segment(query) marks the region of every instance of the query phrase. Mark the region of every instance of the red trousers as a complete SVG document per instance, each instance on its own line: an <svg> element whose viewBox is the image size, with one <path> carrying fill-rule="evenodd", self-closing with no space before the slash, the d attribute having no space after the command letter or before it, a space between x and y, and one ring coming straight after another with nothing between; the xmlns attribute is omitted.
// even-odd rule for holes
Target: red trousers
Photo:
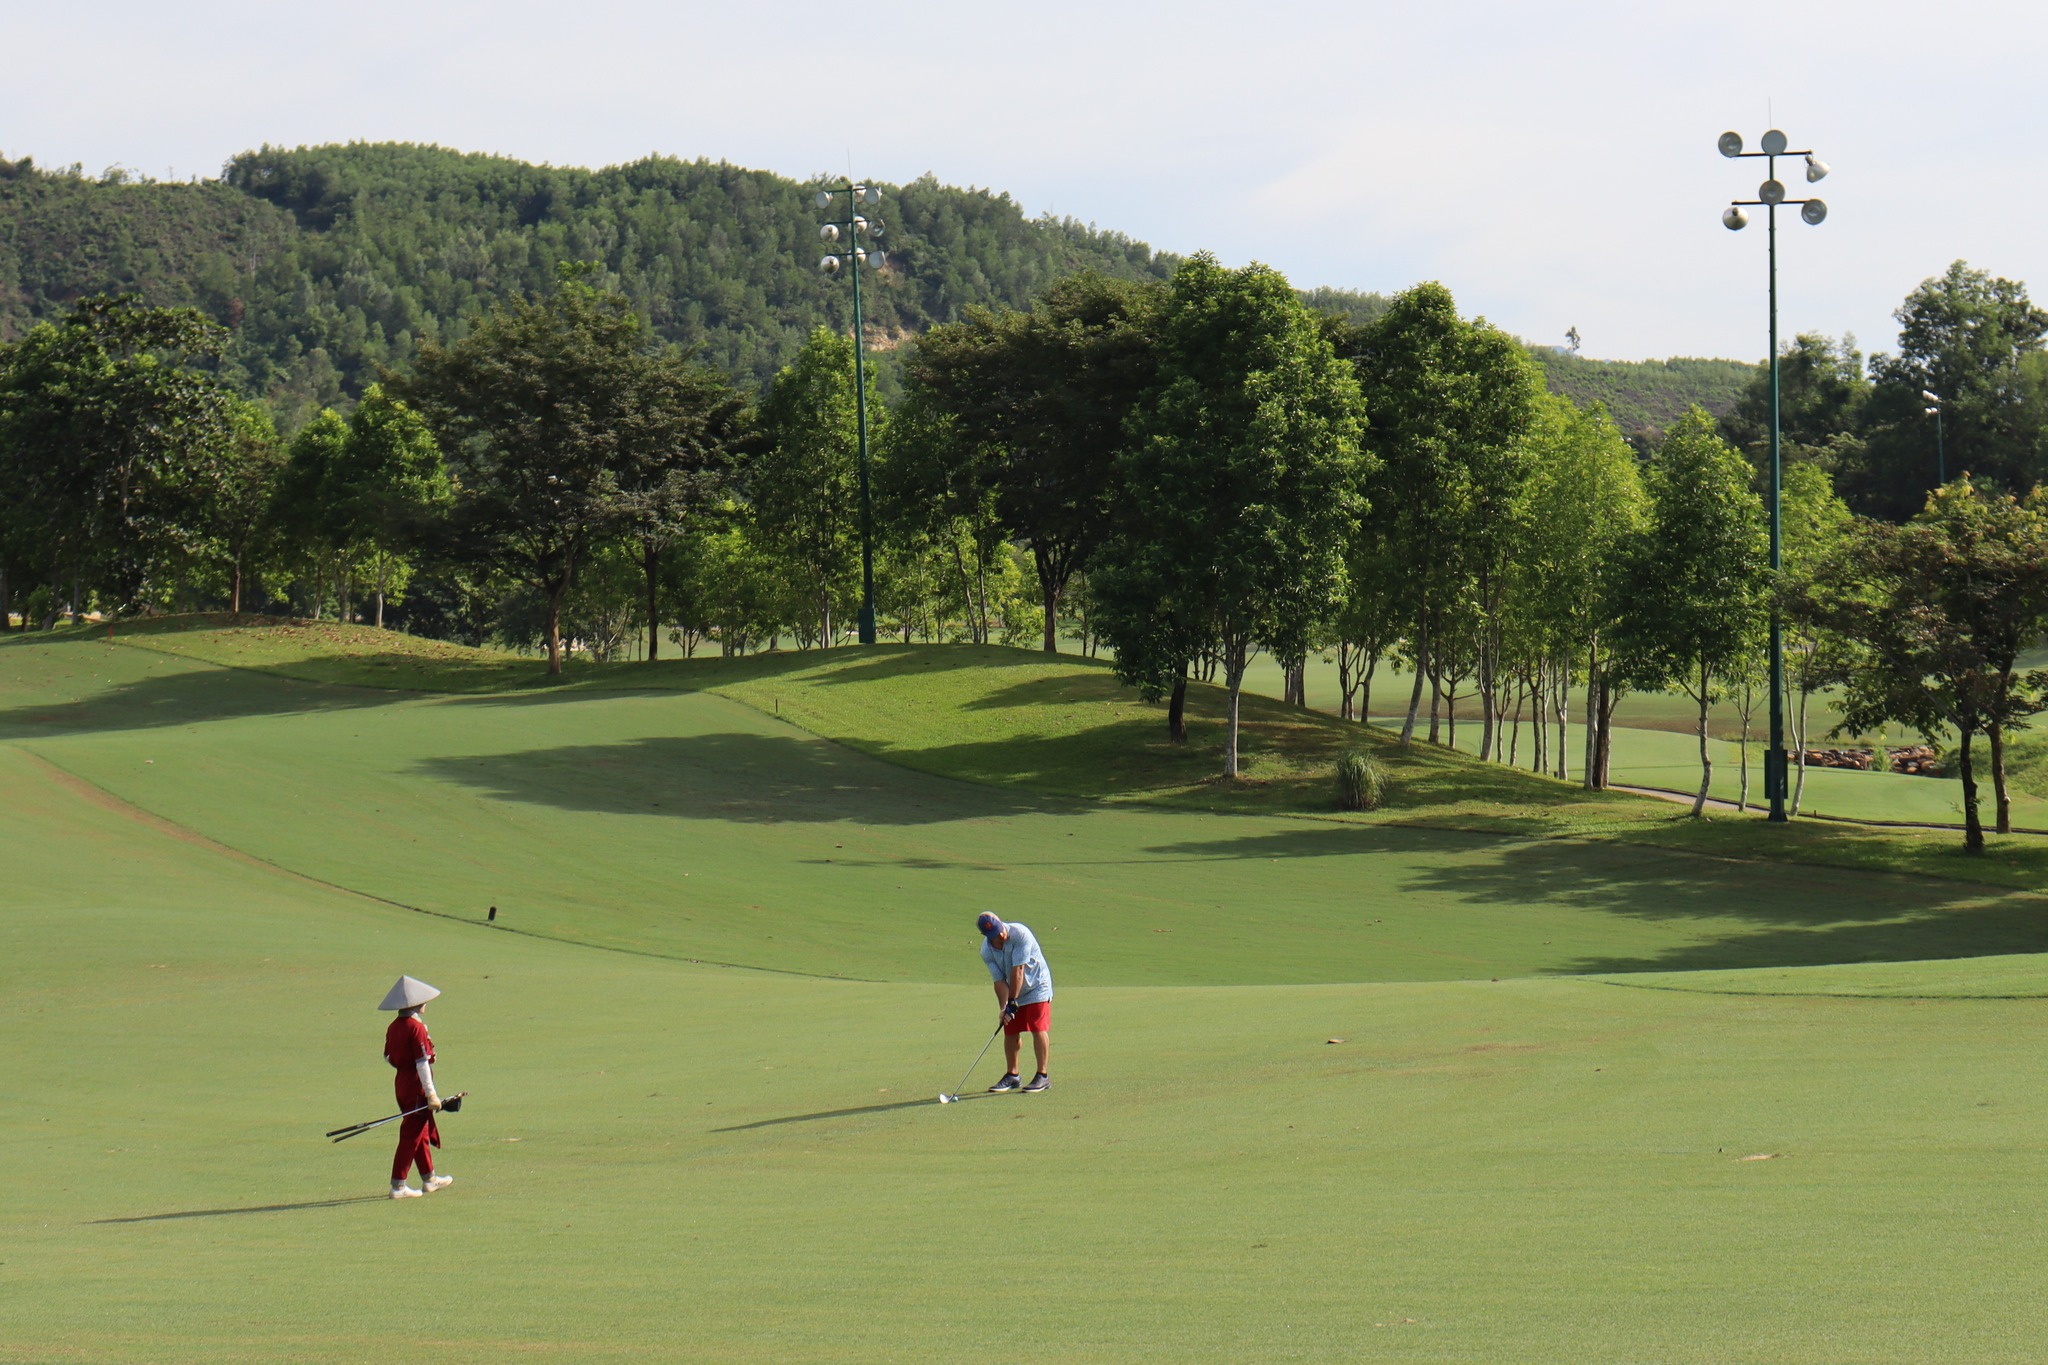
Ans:
<svg viewBox="0 0 2048 1365"><path fill-rule="evenodd" d="M392 1180L399 1183L406 1180L412 1167L416 1162L423 1179L432 1177L433 1171L431 1148L440 1145L438 1130L431 1110L407 1116L401 1122L397 1146L392 1165Z"/></svg>

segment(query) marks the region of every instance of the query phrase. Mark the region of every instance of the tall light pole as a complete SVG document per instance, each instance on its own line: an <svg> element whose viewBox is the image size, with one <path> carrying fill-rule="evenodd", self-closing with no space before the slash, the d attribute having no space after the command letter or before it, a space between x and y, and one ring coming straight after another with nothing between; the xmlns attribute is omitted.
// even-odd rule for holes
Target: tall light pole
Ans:
<svg viewBox="0 0 2048 1365"><path fill-rule="evenodd" d="M815 202L820 211L836 211L840 195L846 196L843 218L828 219L820 228L820 238L830 247L818 264L828 276L845 268L851 277L861 511L863 595L858 621L858 638L863 645L877 642L873 555L872 512L860 269L865 265L880 267L885 261L879 247L871 250L862 245L861 238L879 239L883 234L883 225L862 215L859 208L878 204L881 196L878 187L851 183L819 189Z"/></svg>
<svg viewBox="0 0 2048 1365"><path fill-rule="evenodd" d="M1943 427L1943 403L1938 395L1928 390L1922 390L1921 396L1927 405L1924 410L1925 414L1936 418L1937 434L1938 486L1946 485L1945 460L1945 445Z"/></svg>
<svg viewBox="0 0 2048 1365"><path fill-rule="evenodd" d="M1782 568L1780 393L1780 362L1778 336L1775 211L1780 205L1801 204L1801 217L1808 225L1820 225L1828 211L1821 199L1787 200L1785 185L1776 177L1775 158L1780 155L1805 157L1805 179L1812 184L1827 176L1830 168L1808 151L1789 151L1787 135L1774 128L1761 137L1759 152L1745 152L1743 138L1733 131L1722 134L1716 145L1725 158L1764 157L1768 161L1767 178L1759 188L1757 200L1732 201L1721 217L1725 227L1734 232L1748 225L1747 204L1767 207L1769 274L1770 478L1769 501L1770 532L1769 541L1770 566L1774 583ZM1788 758L1784 740L1784 665L1781 615L1774 599L1769 617L1769 747L1765 755L1765 786L1771 822L1787 821Z"/></svg>

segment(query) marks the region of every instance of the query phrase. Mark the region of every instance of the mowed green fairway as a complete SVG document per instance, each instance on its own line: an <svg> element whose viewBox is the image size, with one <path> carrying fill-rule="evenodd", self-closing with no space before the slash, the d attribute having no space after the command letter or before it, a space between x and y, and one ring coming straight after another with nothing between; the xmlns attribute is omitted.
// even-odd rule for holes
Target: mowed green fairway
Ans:
<svg viewBox="0 0 2048 1365"><path fill-rule="evenodd" d="M996 1350L1046 1360L2035 1360L2042 1340L2041 958L1904 959L2043 947L2040 897L1830 869L1751 864L1637 847L1069 802L915 773L815 739L728 699L695 692L436 697L312 685L85 641L0 645L0 1041L0 1361L559 1360L961 1361ZM422 1201L383 1201L385 1138L329 1146L319 1131L390 1110L376 999L401 969L446 991L430 1009L445 1085L476 1097L444 1126L455 1187ZM993 1023L967 919L990 904L1037 927L1059 976L1054 1092L937 1106Z"/></svg>

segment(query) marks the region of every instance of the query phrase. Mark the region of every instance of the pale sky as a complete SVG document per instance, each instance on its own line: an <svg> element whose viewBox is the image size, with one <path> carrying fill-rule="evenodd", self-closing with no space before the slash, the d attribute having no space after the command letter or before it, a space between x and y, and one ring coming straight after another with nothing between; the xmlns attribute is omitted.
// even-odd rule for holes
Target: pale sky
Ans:
<svg viewBox="0 0 2048 1365"><path fill-rule="evenodd" d="M1729 128L1754 145L1772 122L1832 165L1821 228L1781 210L1781 331L1854 331L1867 352L1895 345L1892 311L1910 288L1957 258L2048 292L2047 10L2011 0L1647 4L1407 3L943 4L791 0L757 5L588 0L572 5L364 1L323 7L193 0L181 5L0 0L8 72L0 88L0 154L188 178L256 145L404 139L592 168L658 152L804 175L830 170L899 183L929 171L945 182L1007 190L1029 211L1068 214L1172 250L1273 264L1298 284L1392 291L1431 277L1451 287L1463 308L1540 343L1578 327L1590 357L1762 356L1766 348L1766 245L1760 217L1738 235L1718 223L1728 199L1756 197L1762 162L1723 160L1713 144ZM1779 167L1798 196L1797 161Z"/></svg>

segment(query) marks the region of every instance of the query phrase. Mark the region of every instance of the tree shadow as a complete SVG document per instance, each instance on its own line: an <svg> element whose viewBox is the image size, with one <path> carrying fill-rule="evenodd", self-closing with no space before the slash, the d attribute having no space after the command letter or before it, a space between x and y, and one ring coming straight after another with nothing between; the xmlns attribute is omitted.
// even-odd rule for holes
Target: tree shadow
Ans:
<svg viewBox="0 0 2048 1365"><path fill-rule="evenodd" d="M0 710L0 738L29 739L64 733L95 733L164 728L248 717L373 708L401 700L406 694L302 680L259 670L195 666L193 670L148 677L114 684L92 695L64 702L20 704Z"/></svg>
<svg viewBox="0 0 2048 1365"><path fill-rule="evenodd" d="M160 1214L90 1220L87 1225L116 1225L252 1214L297 1211L340 1207L369 1202L387 1202L388 1195L362 1195L335 1199L285 1204L181 1211Z"/></svg>
<svg viewBox="0 0 2048 1365"><path fill-rule="evenodd" d="M1467 835L1468 856L1434 863L1410 874L1402 889L1473 904L1531 908L1558 907L1647 921L1696 923L1704 940L1674 945L1647 956L1582 958L1559 969L1573 974L1797 966L1869 961L1912 961L2048 951L2048 901L2038 894L1810 864L1750 862L1633 844ZM1401 849L1398 827L1330 826L1164 845L1146 850L1158 855L1257 860L1338 857ZM1415 848L1443 850L1448 832L1414 831Z"/></svg>
<svg viewBox="0 0 2048 1365"><path fill-rule="evenodd" d="M414 770L431 779L466 787L495 798L579 811L760 824L841 822L908 825L1019 815L1050 809L1049 803L1026 796L904 770L839 746L814 739L734 732L422 760Z"/></svg>

